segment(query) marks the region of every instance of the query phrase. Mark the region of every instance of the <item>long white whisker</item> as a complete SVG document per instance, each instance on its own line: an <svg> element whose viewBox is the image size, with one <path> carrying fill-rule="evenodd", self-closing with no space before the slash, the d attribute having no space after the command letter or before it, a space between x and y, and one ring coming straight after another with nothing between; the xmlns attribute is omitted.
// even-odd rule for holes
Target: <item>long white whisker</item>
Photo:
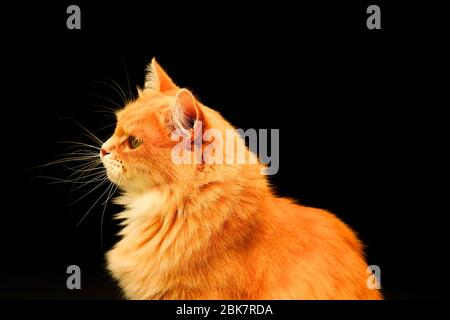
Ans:
<svg viewBox="0 0 450 320"><path fill-rule="evenodd" d="M122 55L119 50L119 55L121 59L124 69L128 86L128 91L130 95L130 96L133 100L133 96L131 90L130 81L127 67L124 59Z"/></svg>
<svg viewBox="0 0 450 320"><path fill-rule="evenodd" d="M78 228L79 226L83 221L89 213L100 200L106 193L109 189L110 186L108 186L108 187L100 196L89 209L83 216L82 218L77 225Z"/></svg>
<svg viewBox="0 0 450 320"><path fill-rule="evenodd" d="M36 166L29 169L43 169L50 166L57 165L62 165L66 167L67 168L71 168L67 166L64 164L76 162L89 160L93 161L94 156L84 156L82 157L74 157L56 160L45 164Z"/></svg>
<svg viewBox="0 0 450 320"><path fill-rule="evenodd" d="M91 80L94 82L105 85L114 90L119 96L124 104L126 104L126 97L123 91L122 92L118 91L116 87L115 87L109 83L105 81L97 80ZM120 88L119 86L120 90L123 90Z"/></svg>
<svg viewBox="0 0 450 320"><path fill-rule="evenodd" d="M98 166L101 165L101 161L97 160L91 160L83 164L72 166L70 166L70 167L65 164L64 165L69 169L72 171L79 172L89 171L89 170L93 169L102 168Z"/></svg>
<svg viewBox="0 0 450 320"><path fill-rule="evenodd" d="M61 120L65 120L64 119L73 121L76 124L91 136L93 139L101 145L99 146L103 145L103 141L101 140L94 134L89 130L82 125L77 121L74 119L70 117L63 117L59 119Z"/></svg>
<svg viewBox="0 0 450 320"><path fill-rule="evenodd" d="M82 188L86 185L91 183L101 181L103 184L106 180L107 182L107 177L106 173L102 172L98 173L97 172L97 176L86 181L84 185L80 185L76 187L72 186L71 191L72 192L78 190Z"/></svg>
<svg viewBox="0 0 450 320"><path fill-rule="evenodd" d="M127 96L122 88L115 80L111 78L106 78L105 76L105 79L109 80L114 84L116 85L118 89L122 92L125 99L124 98L125 105L131 98L132 100L132 96L130 97ZM127 81L128 83L129 84L129 78ZM131 87L128 85L129 89Z"/></svg>
<svg viewBox="0 0 450 320"><path fill-rule="evenodd" d="M38 167L44 167L52 165L65 163L76 162L80 161L93 159L98 157L98 155L93 155L91 156L84 156L70 157L57 160L56 160L40 166Z"/></svg>
<svg viewBox="0 0 450 320"><path fill-rule="evenodd" d="M103 226L105 213L107 204L109 200L113 195L117 189L120 183L121 177L123 176L121 176L116 180L118 180L111 185L116 185L112 188L111 189L107 196L107 199L104 201L103 206L104 204L101 218L100 238L101 236L101 246L103 249Z"/></svg>
<svg viewBox="0 0 450 320"><path fill-rule="evenodd" d="M84 172L78 177L76 177L72 179L71 180L75 182L78 181L87 181L86 179L93 177L97 177L103 172L99 172L101 171L99 167L98 170L92 171L93 170ZM72 175L68 177L71 178L72 178L73 174Z"/></svg>
<svg viewBox="0 0 450 320"><path fill-rule="evenodd" d="M112 127L116 125L117 124L114 123L107 125L98 129L98 131L101 131L107 128L108 128Z"/></svg>
<svg viewBox="0 0 450 320"><path fill-rule="evenodd" d="M103 99L106 101L110 102L111 103L120 109L124 107L120 105L116 102L111 99L108 98L100 95L91 93L90 95Z"/></svg>
<svg viewBox="0 0 450 320"><path fill-rule="evenodd" d="M90 148L97 149L95 150L100 150L101 148L99 147L84 143L75 141L69 141L63 140L61 141L57 141L57 143L67 144L71 144L78 145Z"/></svg>
<svg viewBox="0 0 450 320"><path fill-rule="evenodd" d="M101 182L96 186L81 197L78 199L68 204L67 206L70 206L80 201L87 196L104 184L104 183L108 181L106 174L105 175L105 176ZM74 190L78 190L80 188L76 187L78 188Z"/></svg>

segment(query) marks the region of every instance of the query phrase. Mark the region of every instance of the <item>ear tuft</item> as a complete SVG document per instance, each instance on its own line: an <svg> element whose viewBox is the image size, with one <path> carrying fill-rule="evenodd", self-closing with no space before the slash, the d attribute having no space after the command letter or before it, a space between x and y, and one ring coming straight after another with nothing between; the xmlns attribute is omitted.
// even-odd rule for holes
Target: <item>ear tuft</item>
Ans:
<svg viewBox="0 0 450 320"><path fill-rule="evenodd" d="M139 97L143 95L143 89L141 87L137 86L136 89Z"/></svg>
<svg viewBox="0 0 450 320"><path fill-rule="evenodd" d="M144 88L147 89L162 92L168 91L177 88L177 87L168 75L157 62L154 57L149 65L148 64Z"/></svg>

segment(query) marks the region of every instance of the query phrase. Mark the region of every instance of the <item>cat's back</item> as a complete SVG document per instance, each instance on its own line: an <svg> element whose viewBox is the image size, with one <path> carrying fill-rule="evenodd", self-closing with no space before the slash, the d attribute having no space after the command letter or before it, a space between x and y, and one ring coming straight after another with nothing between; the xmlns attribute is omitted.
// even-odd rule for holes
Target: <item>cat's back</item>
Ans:
<svg viewBox="0 0 450 320"><path fill-rule="evenodd" d="M307 246L310 244L320 245L321 243L327 243L332 240L340 244L345 244L355 251L362 252L362 246L355 233L340 219L334 214L325 210L321 209L304 206L296 203L290 199L286 198L274 198L270 207L270 213L272 222L278 230L292 239L290 240L300 241L302 246Z"/></svg>
<svg viewBox="0 0 450 320"><path fill-rule="evenodd" d="M267 232L272 254L272 288L271 295L285 299L376 299L380 297L379 292L367 289L367 265L364 258L363 247L356 235L347 225L333 214L325 210L308 207L296 204L291 199L277 198L272 201L269 223L271 231Z"/></svg>
<svg viewBox="0 0 450 320"><path fill-rule="evenodd" d="M273 221L277 228L291 240L298 242L303 247L310 245L321 245L332 246L329 242L334 242L336 246L347 246L358 253L362 253L362 245L352 229L334 214L325 210L301 205L287 198L275 198L271 207L271 214Z"/></svg>

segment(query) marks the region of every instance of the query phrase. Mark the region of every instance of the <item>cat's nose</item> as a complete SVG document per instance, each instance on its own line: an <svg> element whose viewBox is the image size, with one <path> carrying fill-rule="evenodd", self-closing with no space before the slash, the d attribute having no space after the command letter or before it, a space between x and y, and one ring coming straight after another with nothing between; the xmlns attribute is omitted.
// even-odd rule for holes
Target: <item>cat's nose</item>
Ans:
<svg viewBox="0 0 450 320"><path fill-rule="evenodd" d="M102 147L100 152L102 157L107 156L105 155L109 154L109 152L103 148Z"/></svg>

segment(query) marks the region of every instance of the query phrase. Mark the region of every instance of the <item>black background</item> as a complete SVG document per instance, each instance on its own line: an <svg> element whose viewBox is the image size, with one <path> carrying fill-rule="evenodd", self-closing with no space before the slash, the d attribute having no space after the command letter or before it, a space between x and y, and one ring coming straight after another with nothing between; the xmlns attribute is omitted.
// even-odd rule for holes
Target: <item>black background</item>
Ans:
<svg viewBox="0 0 450 320"><path fill-rule="evenodd" d="M179 86L190 88L203 103L218 110L238 128L280 128L280 172L270 178L279 194L295 198L302 204L328 209L336 214L357 231L365 244L368 262L381 267L383 292L387 299L442 298L448 296L444 259L448 251L445 218L447 214L447 119L450 51L446 7L429 4L363 2L351 4L344 1L301 3L295 6L277 2L228 5L223 2L206 5L170 2L166 4L151 1L118 3L77 1L82 13L82 30L66 30L67 2L8 5L4 7L1 21L2 31L2 174L0 297L11 299L75 299L121 298L120 291L105 271L103 256L116 240L117 226L110 217L121 208L108 205L103 226L103 245L100 237L102 206L97 205L77 229L77 223L102 192L102 188L72 206L66 205L87 191L70 193L70 186L47 184L48 180L35 178L40 175L65 177L60 168L30 169L58 158L65 148L57 140L89 141L74 123L61 117L73 117L105 140L113 128L99 129L113 122L98 111L97 103L109 106L122 103L116 92L96 81L111 78L128 92L128 81L134 94L136 85L143 85L145 67L154 55ZM82 291L66 289L66 267L72 264L80 265L82 272ZM372 3L380 5L382 12L382 30L366 29L366 7Z"/></svg>

